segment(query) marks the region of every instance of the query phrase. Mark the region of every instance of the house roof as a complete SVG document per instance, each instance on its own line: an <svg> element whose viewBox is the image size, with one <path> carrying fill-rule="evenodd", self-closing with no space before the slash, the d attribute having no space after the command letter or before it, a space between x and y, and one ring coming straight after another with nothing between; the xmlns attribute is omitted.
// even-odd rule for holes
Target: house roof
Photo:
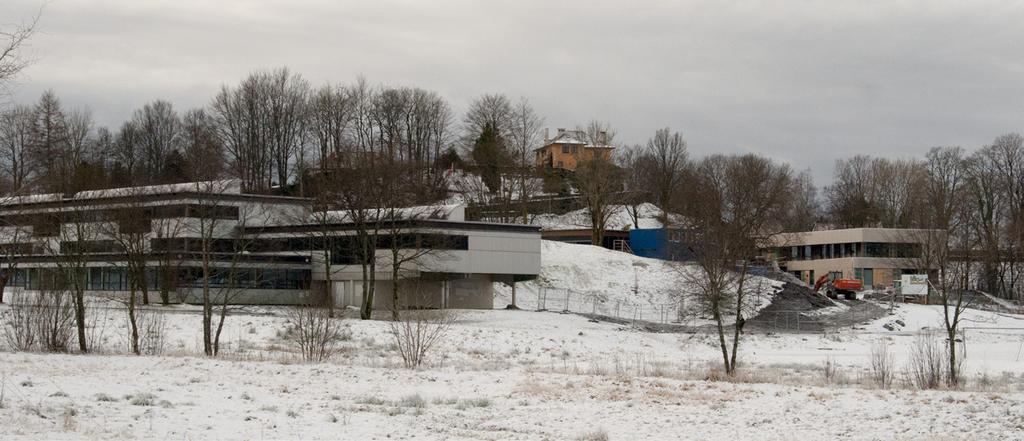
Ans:
<svg viewBox="0 0 1024 441"><path fill-rule="evenodd" d="M560 132L553 138L546 141L546 144L533 150L535 151L542 150L553 145L561 145L565 144L576 145L581 145L585 148L601 148L610 149L614 146L606 145L590 145L586 140L586 136L582 131L576 130L565 130Z"/></svg>

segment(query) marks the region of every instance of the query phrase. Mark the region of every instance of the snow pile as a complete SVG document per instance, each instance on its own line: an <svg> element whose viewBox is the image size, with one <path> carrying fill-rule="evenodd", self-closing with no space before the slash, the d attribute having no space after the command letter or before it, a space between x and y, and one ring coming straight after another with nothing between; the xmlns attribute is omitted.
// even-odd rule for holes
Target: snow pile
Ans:
<svg viewBox="0 0 1024 441"><path fill-rule="evenodd" d="M563 230L570 229L591 228L591 223L587 209L583 208L560 215L550 214L540 214L535 217L533 224L541 226L543 230ZM636 207L638 228L643 229L661 228L664 226L660 219L663 214L662 210L652 203L644 203ZM630 212L631 208L624 205L611 205L608 210L612 213L606 225L606 229L613 230L628 230L636 227Z"/></svg>
<svg viewBox="0 0 1024 441"><path fill-rule="evenodd" d="M575 312L595 312L607 315L630 315L635 310L652 319L667 321L681 308L692 310L698 307L698 289L689 282L700 272L695 265L641 257L596 246L563 243L554 241L542 241L541 273L537 279L517 284L517 303L521 308L536 309L568 309ZM782 287L784 283L757 276L750 276L746 286L753 290L752 312L766 306L771 295ZM511 288L503 284L495 284L496 307L503 307L511 301ZM672 314L667 318L660 315Z"/></svg>

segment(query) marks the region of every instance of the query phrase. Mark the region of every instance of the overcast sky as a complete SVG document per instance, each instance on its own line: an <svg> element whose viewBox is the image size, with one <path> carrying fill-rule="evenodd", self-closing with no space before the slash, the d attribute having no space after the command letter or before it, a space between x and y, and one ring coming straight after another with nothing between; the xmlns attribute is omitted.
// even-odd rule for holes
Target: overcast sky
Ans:
<svg viewBox="0 0 1024 441"><path fill-rule="evenodd" d="M315 84L352 81L358 74L388 85L414 85L438 91L460 112L475 95L497 92L530 99L551 128L570 127L595 119L611 122L625 143L643 142L660 126L682 132L695 156L715 152L757 152L813 171L819 185L828 183L834 159L860 153L892 157L920 156L931 146L955 144L974 149L1009 131L1024 131L1024 6L1017 2L857 1L690 2L594 1L229 1L49 0L30 49L39 60L19 78L12 100L33 102L44 89L51 88L70 106L88 106L99 124L115 127L146 101L168 99L180 109L206 104L221 84L234 84L252 70L288 66ZM0 4L0 23L8 24L33 14L40 1L4 0Z"/></svg>

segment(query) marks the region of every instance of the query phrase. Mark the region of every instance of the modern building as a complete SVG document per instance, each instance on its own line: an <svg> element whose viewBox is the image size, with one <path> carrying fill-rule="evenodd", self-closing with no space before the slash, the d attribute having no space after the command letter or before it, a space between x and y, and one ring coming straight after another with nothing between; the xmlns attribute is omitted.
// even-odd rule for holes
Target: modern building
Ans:
<svg viewBox="0 0 1024 441"><path fill-rule="evenodd" d="M774 245L769 253L781 269L789 272L811 285L822 275L831 274L841 278L854 278L862 281L865 287L889 286L903 274L917 274L929 271L933 268L919 268L924 264L920 258L922 244L933 231L913 229L866 228L854 228L779 234L774 239Z"/></svg>
<svg viewBox="0 0 1024 441"><path fill-rule="evenodd" d="M603 141L593 146L586 141L587 137L582 131L559 128L554 138L548 138L546 128L544 145L534 150L535 154L535 164L539 167L574 171L580 162L598 157L610 159L614 148Z"/></svg>
<svg viewBox="0 0 1024 441"><path fill-rule="evenodd" d="M7 291L60 289L57 274L80 273L89 294L124 295L132 288L128 284L143 277L128 277L130 268L144 267L146 291L153 300L163 293L175 301L197 303L206 285L214 298L236 304L306 304L322 302L328 292L336 306L360 305L362 299L363 265L354 252L357 228L339 212L315 217L310 199L244 194L235 180L81 192L70 196L58 194L0 198L0 276L8 277ZM399 249L400 307L492 308L493 302L492 283L534 279L540 271L541 238L538 227L465 221L462 207L418 207L400 210L375 237L374 300L378 310L392 307L392 249Z"/></svg>

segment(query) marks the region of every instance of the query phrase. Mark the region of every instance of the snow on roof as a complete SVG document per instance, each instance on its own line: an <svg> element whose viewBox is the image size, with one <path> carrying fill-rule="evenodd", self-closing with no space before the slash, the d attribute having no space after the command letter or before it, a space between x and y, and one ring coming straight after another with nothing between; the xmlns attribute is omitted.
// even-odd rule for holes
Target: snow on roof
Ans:
<svg viewBox="0 0 1024 441"><path fill-rule="evenodd" d="M226 194L241 194L241 181L236 179L228 180L204 181L173 184L118 188L77 192L73 199L88 199L109 197L174 193L185 192L196 192Z"/></svg>
<svg viewBox="0 0 1024 441"><path fill-rule="evenodd" d="M404 207L391 210L385 210L380 214L386 217L393 216L399 219L407 219L465 221L465 206L460 204L452 204L450 205L435 205ZM327 218L330 220L343 223L351 221L350 211L346 210L327 211ZM368 210L368 214L373 214ZM315 212L312 216L316 216Z"/></svg>
<svg viewBox="0 0 1024 441"><path fill-rule="evenodd" d="M0 197L0 205L17 204L26 203L43 202L58 201L62 199L62 194L56 193L49 194L28 195Z"/></svg>
<svg viewBox="0 0 1024 441"><path fill-rule="evenodd" d="M585 136L582 131L572 130L567 130L559 133L551 140L550 139L549 144L581 144L586 145Z"/></svg>
<svg viewBox="0 0 1024 441"><path fill-rule="evenodd" d="M593 144L587 141L587 136L583 131L575 130L565 130L559 132L554 138L545 141L545 144L534 150L540 150L552 145L559 144L568 144L581 145L585 148L592 148L613 149L614 146L603 144Z"/></svg>

